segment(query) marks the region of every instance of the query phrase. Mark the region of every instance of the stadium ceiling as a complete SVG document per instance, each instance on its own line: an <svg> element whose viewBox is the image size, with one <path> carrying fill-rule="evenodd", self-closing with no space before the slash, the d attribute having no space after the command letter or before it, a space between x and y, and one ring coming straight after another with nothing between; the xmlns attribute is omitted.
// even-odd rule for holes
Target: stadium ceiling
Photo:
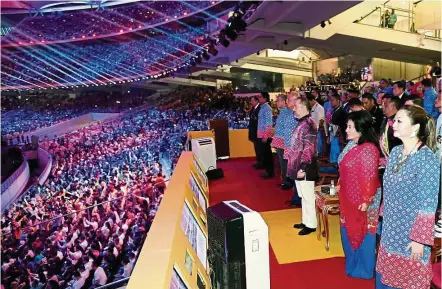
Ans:
<svg viewBox="0 0 442 289"><path fill-rule="evenodd" d="M136 2L140 0L101 0L97 1L85 0L77 0L75 1L1 1L1 14L5 14L42 13L56 12L67 11L79 10L92 9L97 9L119 5Z"/></svg>

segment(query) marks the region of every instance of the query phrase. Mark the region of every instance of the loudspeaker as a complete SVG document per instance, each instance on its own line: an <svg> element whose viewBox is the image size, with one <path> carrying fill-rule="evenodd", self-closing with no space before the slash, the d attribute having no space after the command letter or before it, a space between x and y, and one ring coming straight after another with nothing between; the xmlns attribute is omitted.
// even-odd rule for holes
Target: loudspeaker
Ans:
<svg viewBox="0 0 442 289"><path fill-rule="evenodd" d="M224 174L222 169L220 168L216 168L218 169L209 169L206 173L207 178L210 180L214 180L219 179L224 177Z"/></svg>

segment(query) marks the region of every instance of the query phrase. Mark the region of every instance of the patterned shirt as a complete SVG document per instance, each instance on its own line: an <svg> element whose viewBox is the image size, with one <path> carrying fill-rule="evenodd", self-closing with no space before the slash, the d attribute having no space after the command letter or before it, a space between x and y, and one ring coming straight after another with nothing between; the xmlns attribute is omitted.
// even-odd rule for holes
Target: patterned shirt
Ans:
<svg viewBox="0 0 442 289"><path fill-rule="evenodd" d="M311 117L308 115L298 119L298 123L293 132L291 139L290 145L285 149L284 154L284 158L288 160L287 169L287 176L296 179L297 173L300 169L306 170L306 168L312 161L316 151L316 144L317 132L315 128L315 124Z"/></svg>
<svg viewBox="0 0 442 289"><path fill-rule="evenodd" d="M272 117L272 110L271 106L267 103L263 103L265 104L260 105L260 109L258 115L258 120L257 137L260 138L271 138L272 136L272 124L273 126Z"/></svg>
<svg viewBox="0 0 442 289"><path fill-rule="evenodd" d="M437 97L437 94L434 88L430 88L426 90L425 90L423 98L423 107L427 114L435 119L438 117L439 113L437 109L434 104Z"/></svg>
<svg viewBox="0 0 442 289"><path fill-rule="evenodd" d="M403 165L398 167L399 158L398 156L403 149L403 144L392 149L383 179L384 183L384 199L382 236L377 260L376 271L382 275L382 283L390 287L408 289L428 289L433 275L430 262L431 248L434 242L434 231L435 215L438 199L440 172L440 164L435 155L426 145L416 152L410 155L408 160ZM423 255L418 261L410 261L411 252L406 250L411 241L425 245Z"/></svg>
<svg viewBox="0 0 442 289"><path fill-rule="evenodd" d="M289 145L290 141L291 133L296 125L296 119L293 112L290 108L286 107L281 109L276 122L274 134L272 142L272 146L276 148L284 149L285 147Z"/></svg>

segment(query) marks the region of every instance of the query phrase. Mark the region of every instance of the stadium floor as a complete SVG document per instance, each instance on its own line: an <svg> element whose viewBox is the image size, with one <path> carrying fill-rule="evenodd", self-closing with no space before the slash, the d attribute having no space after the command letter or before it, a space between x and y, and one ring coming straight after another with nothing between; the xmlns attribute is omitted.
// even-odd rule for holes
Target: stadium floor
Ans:
<svg viewBox="0 0 442 289"><path fill-rule="evenodd" d="M241 158L218 162L218 166L224 170L225 178L210 182L210 204L213 205L221 201L228 200L237 200L254 210L261 212L281 210L289 209L285 203L292 196L292 191L284 191L277 187L279 179L276 177L272 179L262 180L259 176L262 171L256 171L252 166L253 158ZM271 289L366 289L374 289L374 280L363 280L350 278L345 275L345 258L339 257L317 260L283 264L279 264L272 248L270 246L270 255Z"/></svg>

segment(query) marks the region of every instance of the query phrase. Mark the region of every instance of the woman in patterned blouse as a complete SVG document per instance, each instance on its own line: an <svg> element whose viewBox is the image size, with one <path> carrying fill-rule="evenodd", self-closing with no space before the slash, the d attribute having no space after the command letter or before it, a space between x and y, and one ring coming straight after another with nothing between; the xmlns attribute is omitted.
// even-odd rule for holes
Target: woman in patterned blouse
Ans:
<svg viewBox="0 0 442 289"><path fill-rule="evenodd" d="M429 289L432 276L432 272L430 260L430 253L434 240L434 221L438 197L440 173L440 165L434 153L435 145L435 130L434 121L420 106L405 106L396 114L393 128L395 136L402 140L403 144L393 148L387 161L387 165L384 177L384 191L383 228L376 268L376 289L394 288L411 289Z"/></svg>
<svg viewBox="0 0 442 289"><path fill-rule="evenodd" d="M349 113L346 132L349 141L338 159L340 177L339 184L339 191L341 216L340 220L341 228L341 238L346 260L346 275L355 278L371 279L374 277L375 261L376 233L380 200L380 182L378 172L380 150L372 123L372 117L366 110Z"/></svg>

